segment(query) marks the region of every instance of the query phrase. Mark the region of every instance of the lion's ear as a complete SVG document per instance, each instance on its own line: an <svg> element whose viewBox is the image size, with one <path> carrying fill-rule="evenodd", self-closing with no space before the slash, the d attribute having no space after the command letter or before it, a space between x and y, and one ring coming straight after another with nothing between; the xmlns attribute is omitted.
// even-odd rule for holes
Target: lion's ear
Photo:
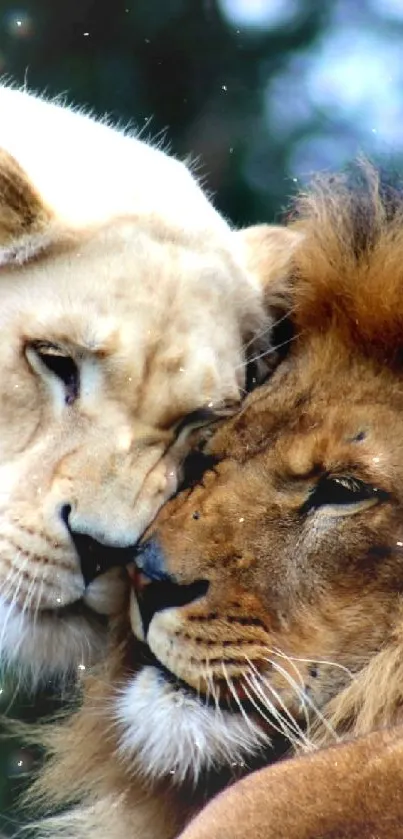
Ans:
<svg viewBox="0 0 403 839"><path fill-rule="evenodd" d="M247 268L258 280L264 291L265 299L268 307L281 309L286 308L286 301L288 297L289 279L291 273L293 253L304 237L301 231L293 228L262 224L253 226L237 231L236 235L241 242L244 252L244 258Z"/></svg>
<svg viewBox="0 0 403 839"><path fill-rule="evenodd" d="M12 262L20 264L28 260L49 244L51 239L52 215L42 201L28 177L15 159L6 150L0 149L0 266Z"/></svg>

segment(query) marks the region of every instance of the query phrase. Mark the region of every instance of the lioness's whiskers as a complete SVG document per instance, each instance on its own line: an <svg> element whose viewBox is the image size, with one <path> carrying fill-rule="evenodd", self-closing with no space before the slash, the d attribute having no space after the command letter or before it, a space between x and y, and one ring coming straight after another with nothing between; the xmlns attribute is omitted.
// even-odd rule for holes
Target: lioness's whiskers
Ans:
<svg viewBox="0 0 403 839"><path fill-rule="evenodd" d="M40 581L41 589L39 596L39 601L42 593L43 583L44 570L36 565L34 573L31 577L30 583L25 597L22 609L26 611L30 608L33 598L36 593L35 586L40 575L40 571L42 572Z"/></svg>
<svg viewBox="0 0 403 839"><path fill-rule="evenodd" d="M2 649L7 628L12 612L22 586L24 578L24 571L30 560L30 556L26 556L17 572L17 576L11 600L8 603L8 609L6 617L3 623L0 639L0 649Z"/></svg>
<svg viewBox="0 0 403 839"><path fill-rule="evenodd" d="M44 584L44 573L43 571L40 581L39 586L39 590L37 593L36 601L34 609L33 620L33 629L35 630L37 623L39 611L39 605L42 599L43 588ZM26 600L24 604L24 609L26 608L27 602Z"/></svg>
<svg viewBox="0 0 403 839"><path fill-rule="evenodd" d="M269 333L270 333L283 322L290 317L290 316L294 311L294 307L290 307L284 314L272 323L271 323L266 326L261 330L254 335L244 346L244 350L245 352L258 341Z"/></svg>
<svg viewBox="0 0 403 839"><path fill-rule="evenodd" d="M286 346L300 337L301 333L297 333L290 338L274 346L269 348L261 353L248 359L248 363L252 363L260 360L264 358L268 357L276 352L282 347ZM236 366L235 370L239 369L245 366L244 362L243 364Z"/></svg>
<svg viewBox="0 0 403 839"><path fill-rule="evenodd" d="M8 600L8 592L12 592L14 588L14 583L16 574L16 570L13 563L10 569L2 581L0 588L0 594ZM12 580L13 585L7 589L6 587L9 580ZM0 539L0 544L2 541L6 541ZM17 573L18 576L18 570Z"/></svg>

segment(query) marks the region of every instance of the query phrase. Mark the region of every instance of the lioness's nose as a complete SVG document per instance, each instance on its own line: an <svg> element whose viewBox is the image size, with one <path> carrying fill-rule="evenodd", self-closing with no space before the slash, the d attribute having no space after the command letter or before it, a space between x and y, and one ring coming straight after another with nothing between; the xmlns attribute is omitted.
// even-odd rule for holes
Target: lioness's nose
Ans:
<svg viewBox="0 0 403 839"><path fill-rule="evenodd" d="M72 529L69 524L70 507L67 504L62 510L62 517L68 529L78 555L85 584L87 586L98 576L113 567L126 565L133 560L136 549L135 545L122 548L112 546L101 543L89 535L77 532Z"/></svg>

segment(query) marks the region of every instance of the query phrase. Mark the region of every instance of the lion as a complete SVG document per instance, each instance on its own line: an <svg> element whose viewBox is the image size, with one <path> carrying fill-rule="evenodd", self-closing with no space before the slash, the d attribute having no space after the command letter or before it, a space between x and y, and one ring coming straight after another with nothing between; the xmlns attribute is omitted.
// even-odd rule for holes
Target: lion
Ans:
<svg viewBox="0 0 403 839"><path fill-rule="evenodd" d="M253 266L248 267L248 233L235 233L206 197L189 168L164 152L131 135L58 102L0 85L0 280L2 373L0 391L0 649L2 659L33 685L52 677L68 678L102 655L107 618L121 608L127 587L126 565L142 532L176 488L182 461L196 439L198 429L235 410L244 394L247 357L270 354L270 322L253 246ZM265 250L273 237L273 266L277 261L274 229L266 231Z"/></svg>
<svg viewBox="0 0 403 839"><path fill-rule="evenodd" d="M398 839L402 836L403 814L402 784L403 730L400 725L302 756L282 761L248 776L215 798L185 830L179 839L242 839L246 836L257 839L337 839Z"/></svg>
<svg viewBox="0 0 403 839"><path fill-rule="evenodd" d="M288 225L299 237L276 291L284 309L277 322L284 354L269 379L246 398L236 415L220 423L205 446L187 456L182 490L162 508L138 547L134 565L128 569L132 585L129 612L118 617L104 669L85 680L83 705L67 723L48 733L51 758L36 786L49 808L79 802L43 829L73 839L132 836L146 839L173 839L209 800L229 783L273 762L283 750L295 756L399 724L403 705L403 189L380 175L370 164L361 164L351 174L319 179L298 201ZM253 837L250 818L242 827ZM331 765L326 779L331 790Z"/></svg>

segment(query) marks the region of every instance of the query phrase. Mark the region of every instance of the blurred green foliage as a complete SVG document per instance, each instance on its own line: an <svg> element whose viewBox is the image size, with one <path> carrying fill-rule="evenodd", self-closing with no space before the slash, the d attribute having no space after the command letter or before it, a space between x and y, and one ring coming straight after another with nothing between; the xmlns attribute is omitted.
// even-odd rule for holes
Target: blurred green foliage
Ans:
<svg viewBox="0 0 403 839"><path fill-rule="evenodd" d="M219 207L238 224L248 223L278 213L290 188L286 145L264 124L263 101L268 79L280 70L288 55L308 46L326 25L330 4L319 0L303 3L299 12L284 29L240 29L226 20L214 0L117 0L111 2L88 0L26 0L23 10L3 1L3 37L2 52L4 71L21 82L26 79L29 86L52 94L67 91L69 99L92 107L98 113L106 113L125 122L132 120L135 126L143 129L145 137L158 137L164 134L173 152L183 157L190 153L201 160L208 185L216 195ZM264 155L270 174L270 188L262 192L248 184L245 171L251 137L261 136L266 148Z"/></svg>

